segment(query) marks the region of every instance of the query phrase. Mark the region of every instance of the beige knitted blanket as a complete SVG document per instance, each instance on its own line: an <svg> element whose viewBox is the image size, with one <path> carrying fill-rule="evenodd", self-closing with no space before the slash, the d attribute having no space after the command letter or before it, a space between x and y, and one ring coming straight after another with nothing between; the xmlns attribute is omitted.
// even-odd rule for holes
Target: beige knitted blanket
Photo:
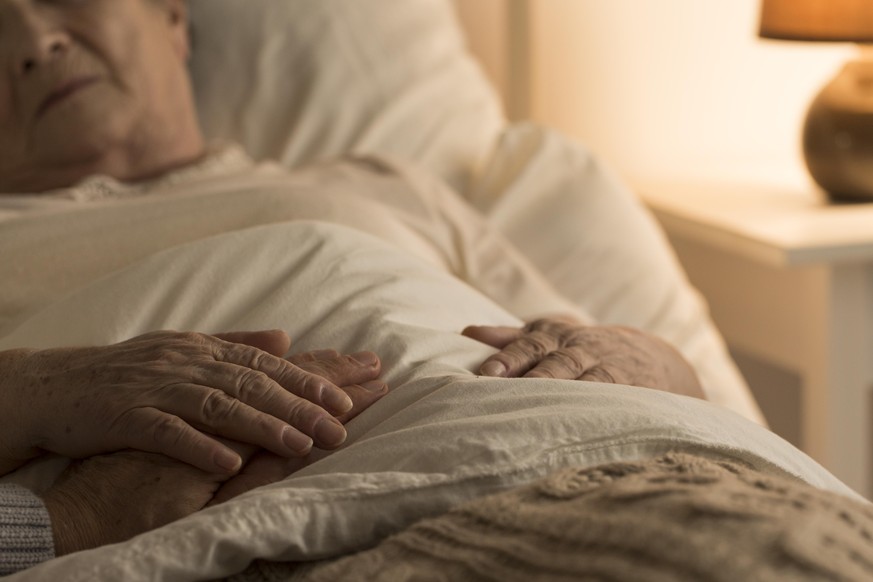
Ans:
<svg viewBox="0 0 873 582"><path fill-rule="evenodd" d="M643 581L774 581L873 580L873 508L790 479L767 475L737 464L679 454L641 462L613 464L594 468L562 470L535 484L473 501L437 518L425 520L369 550L340 559L305 566L258 562L233 582L302 581L378 581L497 580L505 582L538 580Z"/></svg>

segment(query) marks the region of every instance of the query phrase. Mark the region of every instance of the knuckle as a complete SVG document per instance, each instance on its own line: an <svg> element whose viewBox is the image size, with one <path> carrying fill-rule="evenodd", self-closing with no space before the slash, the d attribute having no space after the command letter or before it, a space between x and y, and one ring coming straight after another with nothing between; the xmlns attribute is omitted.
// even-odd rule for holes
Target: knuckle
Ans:
<svg viewBox="0 0 873 582"><path fill-rule="evenodd" d="M305 399L309 405L313 400L319 400L325 389L324 377L311 374L306 374L299 384L299 391L298 395ZM324 372L326 376L330 372Z"/></svg>
<svg viewBox="0 0 873 582"><path fill-rule="evenodd" d="M520 345L526 352L535 357L541 358L547 355L551 348L545 338L539 335L530 335L519 340Z"/></svg>
<svg viewBox="0 0 873 582"><path fill-rule="evenodd" d="M180 418L168 415L161 415L152 421L149 432L154 442L163 447L178 448L184 441L186 424Z"/></svg>
<svg viewBox="0 0 873 582"><path fill-rule="evenodd" d="M586 372L584 376L585 379L594 382L598 382L612 384L616 384L617 382L611 373L605 368L598 366Z"/></svg>
<svg viewBox="0 0 873 582"><path fill-rule="evenodd" d="M265 352L258 350L251 350L248 359L249 363L252 368L260 370L266 368L268 361L267 355Z"/></svg>
<svg viewBox="0 0 873 582"><path fill-rule="evenodd" d="M550 355L555 367L566 370L578 376L580 374L584 371L585 365L582 355L564 350L557 350Z"/></svg>
<svg viewBox="0 0 873 582"><path fill-rule="evenodd" d="M212 391L205 397L201 407L201 413L203 420L212 423L223 421L233 417L239 408L240 401L220 391Z"/></svg>
<svg viewBox="0 0 873 582"><path fill-rule="evenodd" d="M283 360L261 350L245 346L236 346L236 348L241 350L240 359L248 367L259 372L263 375L272 374L282 374L284 371Z"/></svg>
<svg viewBox="0 0 873 582"><path fill-rule="evenodd" d="M273 382L262 371L251 369L247 369L239 374L236 379L237 399L246 402L250 402L261 398L272 391Z"/></svg>
<svg viewBox="0 0 873 582"><path fill-rule="evenodd" d="M292 426L306 433L311 433L318 421L330 415L318 406L306 400L300 399L296 399L287 406L286 417Z"/></svg>

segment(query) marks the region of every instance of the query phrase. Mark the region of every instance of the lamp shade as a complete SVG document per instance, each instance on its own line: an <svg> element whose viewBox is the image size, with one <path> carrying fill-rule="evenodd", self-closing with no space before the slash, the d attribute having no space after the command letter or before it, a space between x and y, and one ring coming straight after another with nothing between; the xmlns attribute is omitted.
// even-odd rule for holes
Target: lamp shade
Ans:
<svg viewBox="0 0 873 582"><path fill-rule="evenodd" d="M852 42L873 42L873 0L763 0L760 27L760 36L766 38L790 40Z"/></svg>

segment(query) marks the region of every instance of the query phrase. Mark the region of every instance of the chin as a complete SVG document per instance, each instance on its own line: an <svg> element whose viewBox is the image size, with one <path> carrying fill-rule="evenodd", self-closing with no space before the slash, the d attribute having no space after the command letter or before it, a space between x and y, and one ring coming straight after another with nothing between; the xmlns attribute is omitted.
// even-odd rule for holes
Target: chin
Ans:
<svg viewBox="0 0 873 582"><path fill-rule="evenodd" d="M51 112L53 119L45 118L34 136L34 155L46 163L54 165L94 165L94 172L100 171L102 161L114 158L113 154L129 142L133 124L127 115L111 114L107 115L105 111L99 112L96 107L88 111L79 111L75 114L57 115L61 111Z"/></svg>

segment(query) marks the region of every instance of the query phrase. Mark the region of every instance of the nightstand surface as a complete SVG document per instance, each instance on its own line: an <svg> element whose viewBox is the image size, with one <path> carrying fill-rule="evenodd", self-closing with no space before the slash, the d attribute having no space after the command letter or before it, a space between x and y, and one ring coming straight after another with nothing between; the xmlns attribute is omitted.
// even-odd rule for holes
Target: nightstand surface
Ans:
<svg viewBox="0 0 873 582"><path fill-rule="evenodd" d="M751 259L777 266L805 265L819 263L873 261L873 203L849 204L829 204L822 195L811 188L768 186L721 182L660 182L643 185L639 189L640 194L668 231L747 255Z"/></svg>

